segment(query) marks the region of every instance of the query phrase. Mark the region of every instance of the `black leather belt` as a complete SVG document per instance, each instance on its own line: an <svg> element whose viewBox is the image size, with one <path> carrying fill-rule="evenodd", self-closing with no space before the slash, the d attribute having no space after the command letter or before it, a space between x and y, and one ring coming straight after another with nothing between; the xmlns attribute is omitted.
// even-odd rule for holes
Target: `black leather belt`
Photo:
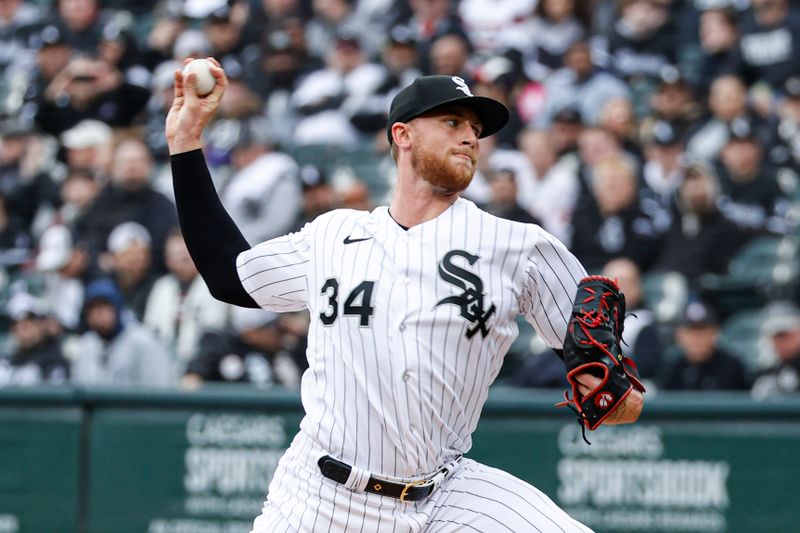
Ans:
<svg viewBox="0 0 800 533"><path fill-rule="evenodd" d="M446 468L432 478L421 480L406 484L394 482L370 476L365 491L385 496L397 498L403 501L413 502L422 500L430 496L436 489L443 478L448 472ZM329 456L325 456L319 459L318 464L322 475L341 484L346 484L351 472L352 467Z"/></svg>

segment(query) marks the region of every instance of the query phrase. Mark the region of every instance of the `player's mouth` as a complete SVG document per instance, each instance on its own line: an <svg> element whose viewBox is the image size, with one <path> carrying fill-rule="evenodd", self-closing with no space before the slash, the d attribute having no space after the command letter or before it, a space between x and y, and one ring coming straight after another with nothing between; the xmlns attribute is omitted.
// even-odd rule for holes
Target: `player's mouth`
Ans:
<svg viewBox="0 0 800 533"><path fill-rule="evenodd" d="M475 164L475 158L470 153L466 152L454 152L453 156L454 155L460 158L462 158L468 160L471 164Z"/></svg>

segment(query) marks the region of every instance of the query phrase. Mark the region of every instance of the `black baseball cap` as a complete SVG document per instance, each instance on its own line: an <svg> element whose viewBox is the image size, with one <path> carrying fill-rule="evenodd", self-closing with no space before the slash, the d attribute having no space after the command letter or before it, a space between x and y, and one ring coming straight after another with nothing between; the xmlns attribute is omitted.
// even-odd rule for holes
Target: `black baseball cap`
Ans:
<svg viewBox="0 0 800 533"><path fill-rule="evenodd" d="M406 122L436 108L446 105L457 104L467 106L476 112L482 124L481 138L494 134L505 126L509 119L509 110L501 103L488 97L474 96L464 80L458 76L433 75L420 77L397 94L391 103L387 126L387 137L392 144L391 126L397 122Z"/></svg>

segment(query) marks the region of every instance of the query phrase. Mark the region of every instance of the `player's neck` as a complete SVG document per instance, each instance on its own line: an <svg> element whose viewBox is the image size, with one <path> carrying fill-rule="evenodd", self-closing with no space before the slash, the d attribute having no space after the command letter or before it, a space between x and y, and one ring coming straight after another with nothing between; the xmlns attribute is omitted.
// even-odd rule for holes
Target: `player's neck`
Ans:
<svg viewBox="0 0 800 533"><path fill-rule="evenodd" d="M459 197L459 193L442 194L436 191L421 179L410 183L398 179L398 185L389 208L392 218L400 225L409 228L437 217L451 206Z"/></svg>

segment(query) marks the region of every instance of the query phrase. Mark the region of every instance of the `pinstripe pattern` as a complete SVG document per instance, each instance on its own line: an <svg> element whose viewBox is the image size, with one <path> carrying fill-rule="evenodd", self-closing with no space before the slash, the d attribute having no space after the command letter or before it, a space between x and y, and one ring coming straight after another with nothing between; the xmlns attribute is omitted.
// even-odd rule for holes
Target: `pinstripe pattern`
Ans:
<svg viewBox="0 0 800 533"><path fill-rule="evenodd" d="M461 198L438 217L405 231L392 220L385 206L370 213L343 209L324 214L295 234L262 243L237 257L237 266L243 286L260 306L275 311L308 308L311 314L308 352L309 368L302 378L302 399L306 414L300 428L321 450L354 466L386 476L406 479L428 475L472 446L471 435L506 352L518 333L514 318L522 313L550 346L560 349L578 281L586 272L561 243L538 227L499 219L478 209L474 204ZM291 477L283 480L311 498L283 510L310 530L335 531L362 526L363 508L353 512L352 493L320 483L304 485ZM380 501L381 515L392 517L396 503ZM467 305L464 295L471 289L473 300ZM335 505L339 512L328 517L329 506ZM367 300L364 286L372 287L371 299ZM350 296L351 312L346 314L346 304ZM458 280L448 280L443 268ZM334 528L334 519L345 520Z"/></svg>

